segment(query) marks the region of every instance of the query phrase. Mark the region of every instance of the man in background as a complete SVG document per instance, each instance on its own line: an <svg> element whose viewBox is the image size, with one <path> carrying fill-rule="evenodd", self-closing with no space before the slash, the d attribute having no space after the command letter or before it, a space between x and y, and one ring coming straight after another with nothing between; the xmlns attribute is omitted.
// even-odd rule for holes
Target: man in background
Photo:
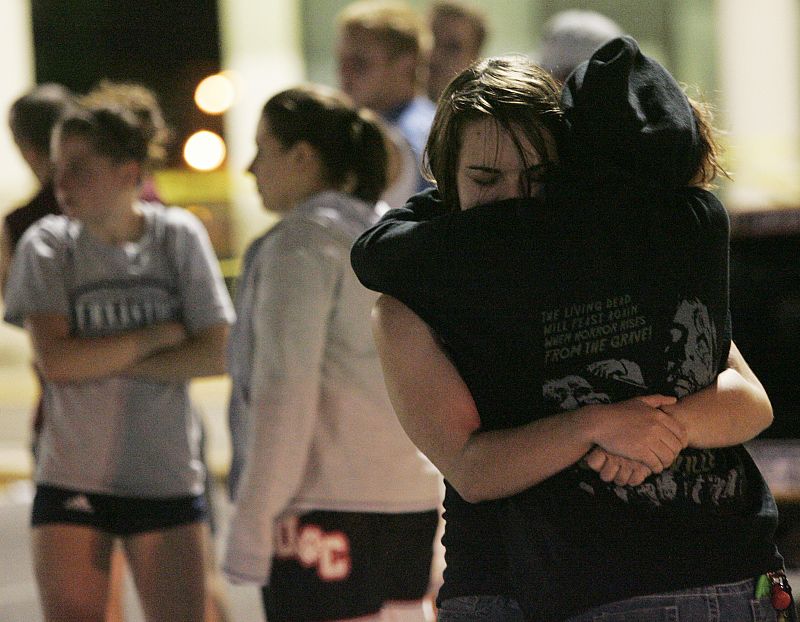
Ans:
<svg viewBox="0 0 800 622"><path fill-rule="evenodd" d="M425 188L428 184L422 177L419 166L436 107L422 92L421 87L424 83L430 46L431 35L422 17L412 8L403 2L391 0L359 0L344 8L338 17L338 37L337 54L339 78L342 90L350 96L358 106L369 108L378 113L392 126L397 129L401 139L395 136L400 181L406 179L406 190L400 192L400 201L405 201L411 193Z"/></svg>
<svg viewBox="0 0 800 622"><path fill-rule="evenodd" d="M8 122L12 135L20 153L39 183L38 193L27 203L13 210L4 217L0 237L0 291L4 290L6 278L14 251L19 240L28 227L44 216L61 213L53 189L53 166L50 156L50 137L53 129L60 117L75 101L73 94L61 84L49 83L37 86L14 101L9 111Z"/></svg>
<svg viewBox="0 0 800 622"><path fill-rule="evenodd" d="M437 0L431 7L430 22L433 40L427 89L428 97L435 103L450 80L480 57L487 35L487 18L484 12L477 7L458 0Z"/></svg>

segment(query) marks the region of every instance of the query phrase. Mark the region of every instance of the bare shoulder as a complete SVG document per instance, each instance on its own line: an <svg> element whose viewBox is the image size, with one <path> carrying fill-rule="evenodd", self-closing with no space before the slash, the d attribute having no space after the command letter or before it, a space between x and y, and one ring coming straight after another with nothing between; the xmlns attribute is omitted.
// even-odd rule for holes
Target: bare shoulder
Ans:
<svg viewBox="0 0 800 622"><path fill-rule="evenodd" d="M386 295L381 295L375 303L372 314L372 327L376 342L379 346L399 348L408 353L412 352L430 351L438 348L438 341L428 324L410 308L396 298Z"/></svg>
<svg viewBox="0 0 800 622"><path fill-rule="evenodd" d="M384 330L392 329L395 330L403 326L411 326L417 323L423 324L419 318L411 309L398 299L388 295L382 294L377 300L373 308L372 315L373 324L376 328Z"/></svg>
<svg viewBox="0 0 800 622"><path fill-rule="evenodd" d="M374 315L386 316L388 318L406 313L413 313L406 305L396 298L389 295L383 294L378 297L374 307Z"/></svg>

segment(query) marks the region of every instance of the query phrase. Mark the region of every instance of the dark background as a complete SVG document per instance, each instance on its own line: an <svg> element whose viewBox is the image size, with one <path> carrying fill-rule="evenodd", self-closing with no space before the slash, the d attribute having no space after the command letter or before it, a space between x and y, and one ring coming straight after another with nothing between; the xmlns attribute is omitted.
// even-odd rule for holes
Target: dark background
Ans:
<svg viewBox="0 0 800 622"><path fill-rule="evenodd" d="M85 93L103 78L119 81L138 82L153 90L157 95L173 133L167 166L182 166L180 155L183 142L194 131L205 128L222 134L222 118L203 114L193 103L194 88L203 78L221 70L217 2L211 0L32 0L36 82L59 82L79 93Z"/></svg>
<svg viewBox="0 0 800 622"><path fill-rule="evenodd" d="M761 435L766 438L800 438L800 209L732 214L731 265L731 307L733 338L747 361L765 387L772 403L775 417L773 425Z"/></svg>

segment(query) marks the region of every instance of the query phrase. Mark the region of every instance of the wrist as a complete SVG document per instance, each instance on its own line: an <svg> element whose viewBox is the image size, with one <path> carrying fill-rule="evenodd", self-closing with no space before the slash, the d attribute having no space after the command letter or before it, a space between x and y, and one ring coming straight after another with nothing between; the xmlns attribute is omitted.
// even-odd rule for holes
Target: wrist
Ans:
<svg viewBox="0 0 800 622"><path fill-rule="evenodd" d="M672 418L683 427L686 433L687 447L694 447L696 442L695 432L691 417L689 415L690 411L680 408L676 408L674 404L667 407L661 407L660 409Z"/></svg>
<svg viewBox="0 0 800 622"><path fill-rule="evenodd" d="M590 404L566 413L567 416L577 439L589 447L599 444L598 434L600 417L603 409L603 404Z"/></svg>

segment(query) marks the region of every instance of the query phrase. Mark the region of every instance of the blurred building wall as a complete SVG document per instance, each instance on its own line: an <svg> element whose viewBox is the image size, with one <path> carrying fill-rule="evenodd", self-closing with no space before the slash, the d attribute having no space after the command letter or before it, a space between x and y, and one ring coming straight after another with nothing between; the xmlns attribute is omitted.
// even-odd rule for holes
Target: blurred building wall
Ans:
<svg viewBox="0 0 800 622"><path fill-rule="evenodd" d="M299 0L270 0L266 2L253 2L249 0L219 0L220 34L222 49L222 65L234 82L237 92L235 103L226 115L226 140L228 147L228 167L230 179L234 244L239 250L274 221L262 208L252 180L245 172L255 152L254 139L261 108L271 95L304 79L304 69Z"/></svg>
<svg viewBox="0 0 800 622"><path fill-rule="evenodd" d="M0 82L0 213L5 213L9 207L18 203L31 194L35 187L35 180L16 150L7 122L7 111L14 100L34 84L34 73L30 8L30 0L3 0L0 4L0 58L4 59L3 66L3 78Z"/></svg>
<svg viewBox="0 0 800 622"><path fill-rule="evenodd" d="M7 124L7 111L14 100L30 88L34 83L33 55L30 10L29 0L3 0L0 4L0 58L4 59L3 78L0 82L0 215L27 199L36 188L35 179L17 151ZM4 323L0 323L0 366L26 364L30 356L27 338L23 332ZM23 371L22 380L0 387L0 401L7 405L8 389L14 387L10 392L24 392L24 388L20 391L21 386L26 387L27 376ZM9 374L8 370L0 368L0 373ZM0 419L4 427L9 423Z"/></svg>
<svg viewBox="0 0 800 622"><path fill-rule="evenodd" d="M752 209L800 207L800 41L800 11L797 0L765 0L759 3L736 0L717 0L716 38L718 53L723 119L730 132L727 142L730 152L730 164L735 176L735 183L730 184L726 197L729 206Z"/></svg>

